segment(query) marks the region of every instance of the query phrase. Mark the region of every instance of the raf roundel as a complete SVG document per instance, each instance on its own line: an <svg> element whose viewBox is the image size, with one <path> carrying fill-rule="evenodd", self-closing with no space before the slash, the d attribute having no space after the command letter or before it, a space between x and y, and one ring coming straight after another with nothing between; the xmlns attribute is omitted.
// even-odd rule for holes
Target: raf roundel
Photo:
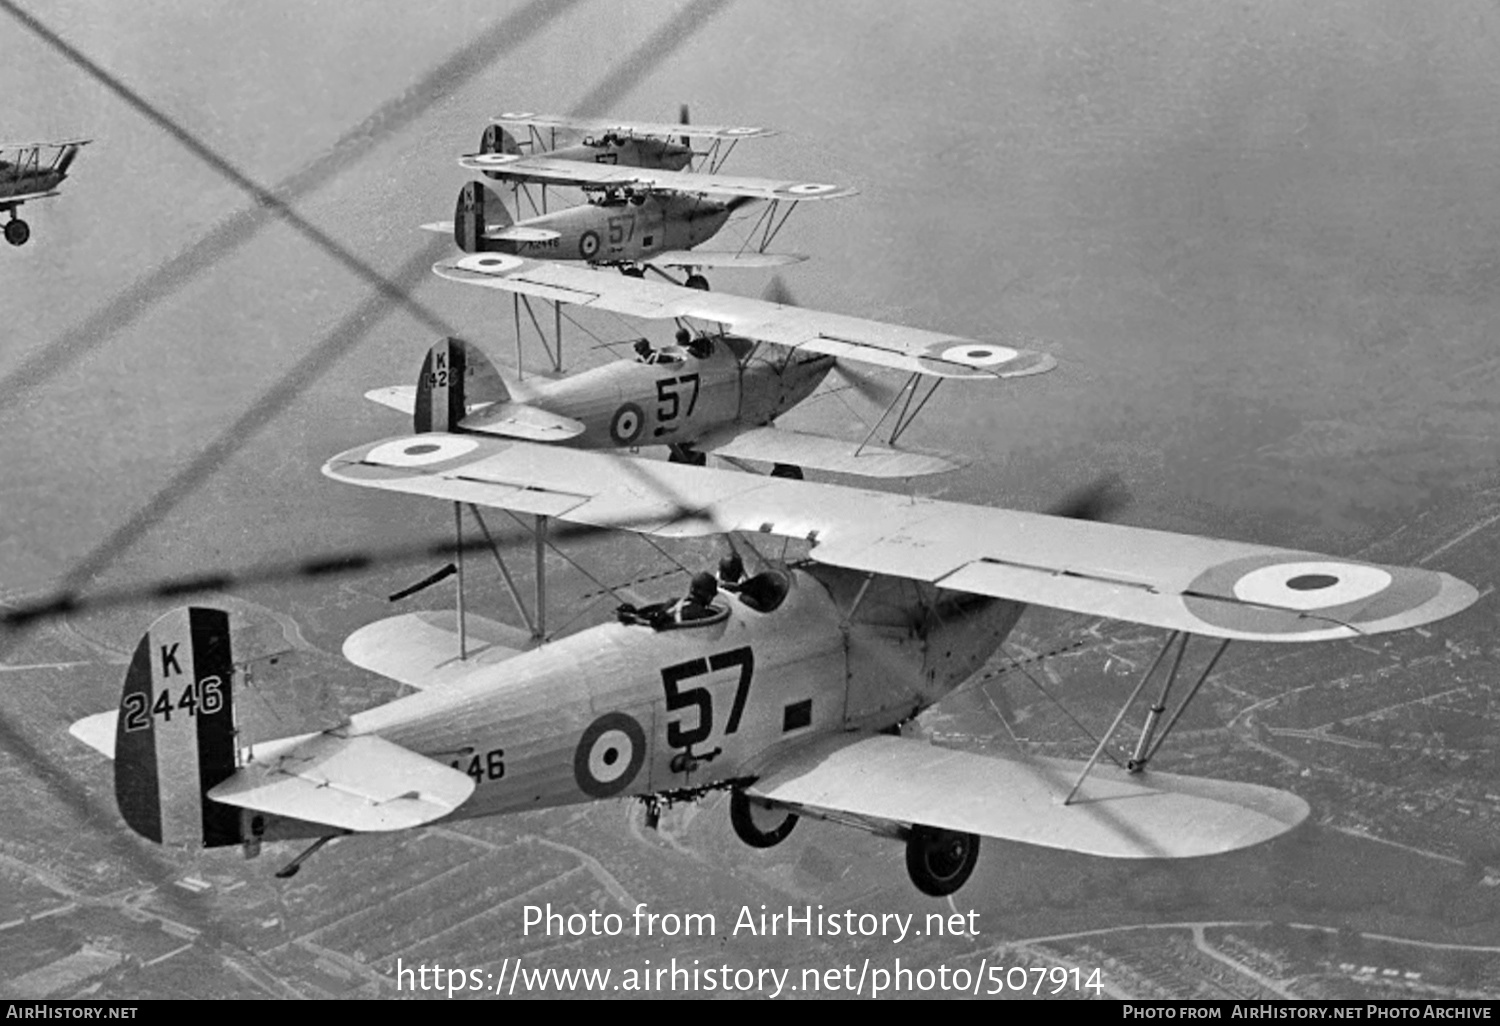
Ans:
<svg viewBox="0 0 1500 1026"><path fill-rule="evenodd" d="M516 269L524 264L524 259L511 255L488 253L467 256L457 261L456 266L461 269L489 274L501 273Z"/></svg>
<svg viewBox="0 0 1500 1026"><path fill-rule="evenodd" d="M1003 346L980 343L965 343L947 347L938 355L938 359L959 364L976 367L993 367L1013 361L1020 355L1017 350Z"/></svg>
<svg viewBox="0 0 1500 1026"><path fill-rule="evenodd" d="M637 721L625 713L613 712L600 716L583 732L575 752L574 765L575 780L581 791L593 798L607 798L619 794L629 786L641 768L646 754L646 740L643 730Z"/></svg>
<svg viewBox="0 0 1500 1026"><path fill-rule="evenodd" d="M746 127L734 127L724 129L722 134L728 136L742 136L755 134L761 132L762 128L745 126Z"/></svg>
<svg viewBox="0 0 1500 1026"><path fill-rule="evenodd" d="M400 467L426 466L465 455L477 448L478 442L471 438L426 436L387 442L373 448L365 457L365 462Z"/></svg>
<svg viewBox="0 0 1500 1026"><path fill-rule="evenodd" d="M505 112L500 115L498 120L509 121L520 121L532 119L537 116L534 112L526 111L528 112Z"/></svg>
<svg viewBox="0 0 1500 1026"><path fill-rule="evenodd" d="M579 248L581 256L585 259L592 259L598 252L600 245L600 238L597 232L591 230L584 232L580 239Z"/></svg>
<svg viewBox="0 0 1500 1026"><path fill-rule="evenodd" d="M512 164L522 159L521 154L495 153L486 153L474 155L469 158L472 163L478 165L495 166Z"/></svg>
<svg viewBox="0 0 1500 1026"><path fill-rule="evenodd" d="M640 407L632 403L627 403L618 409L611 420L610 429L611 438L618 445L627 446L632 444L639 438L644 426L644 416Z"/></svg>
<svg viewBox="0 0 1500 1026"><path fill-rule="evenodd" d="M1392 575L1374 566L1331 561L1304 561L1273 564L1246 573L1234 585L1234 596L1246 602L1305 611L1324 610L1369 598L1385 590L1391 583Z"/></svg>
<svg viewBox="0 0 1500 1026"><path fill-rule="evenodd" d="M801 183L787 187L785 191L790 194L802 196L817 195L835 190L837 186L832 184L816 183Z"/></svg>

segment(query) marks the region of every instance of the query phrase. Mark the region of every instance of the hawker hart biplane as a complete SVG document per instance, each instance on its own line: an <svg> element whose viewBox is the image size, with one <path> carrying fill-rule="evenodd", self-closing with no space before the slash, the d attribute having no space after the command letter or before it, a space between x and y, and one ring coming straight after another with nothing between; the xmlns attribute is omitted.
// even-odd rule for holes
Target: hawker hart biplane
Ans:
<svg viewBox="0 0 1500 1026"><path fill-rule="evenodd" d="M535 517L539 559L549 520L675 537L742 532L810 542L807 560L795 566L770 562L731 589L696 591L694 613L622 607L619 619L524 651L506 645L501 627L465 613L461 596L456 618L426 612L385 619L351 634L343 651L357 665L420 690L353 716L339 727L241 746L234 725L237 643L227 614L208 608L179 609L154 622L135 650L118 710L75 723L73 733L114 757L117 805L132 830L157 843L209 847L317 838L281 875L333 837L622 797L640 798L649 809L727 789L732 827L745 843L762 848L782 842L803 815L902 840L911 881L929 896L954 893L974 870L980 835L1115 858L1174 858L1209 855L1257 844L1293 828L1310 810L1299 797L1267 787L1159 773L1152 760L1230 640L1288 643L1362 637L1429 624L1470 606L1477 590L1447 574L1075 519L991 508L482 437L436 433L390 439L340 454L323 467L331 479L415 495ZM1165 629L1166 642L1087 762L982 756L900 736L899 727L969 678L1001 644L1029 603ZM1095 765L1152 676L1163 677L1125 769ZM1191 634L1217 642L1201 674L1180 673ZM1178 683L1188 691L1171 716L1162 716Z"/></svg>
<svg viewBox="0 0 1500 1026"><path fill-rule="evenodd" d="M653 320L712 322L717 334L678 329L686 344L666 351L667 371L612 365L579 376L580 383L548 385L549 394L578 396L572 408L608 421L609 442L622 447L668 443L677 445L674 461L702 464L704 453L781 465L787 477L796 466L872 476L902 476L948 469L935 463L930 470L917 469L917 456L869 446L886 420L892 421L886 444L894 447L945 379L994 380L1042 373L1055 367L1054 359L1034 349L1038 340L1010 332L990 342L803 308L789 303L694 290L668 283L604 275L582 268L497 254L478 254L434 264L434 272L443 278L511 293L516 299L517 342L520 346L520 301L535 298ZM772 419L810 394L835 367L854 387L864 389L863 379L846 366L851 361L908 375L862 443L856 446L768 427ZM489 416L465 424L458 418L467 401L481 398L471 388L466 395L448 396L450 415L426 423L451 431L454 426L540 441L540 435L479 427ZM696 421L679 423L697 393L712 385L723 393L723 401L706 405ZM368 396L391 405L409 400L389 388ZM657 394L643 404L627 394L649 387ZM562 364L560 335L550 355L556 368ZM620 387L613 401L607 393L611 383ZM597 433L595 445L609 444ZM501 422L503 406L492 419Z"/></svg>
<svg viewBox="0 0 1500 1026"><path fill-rule="evenodd" d="M544 259L584 261L590 265L616 267L639 278L648 269L679 268L687 271L686 286L707 290L708 282L700 270L712 267L752 269L787 265L805 259L799 255L771 253L768 249L800 202L849 197L855 189L831 184L636 168L516 154L490 153L462 157L460 166L512 182L578 187L588 195L587 203L515 221L499 196L479 181L466 184L459 194L454 221L423 225L428 230L453 233L457 246L466 252L499 252ZM735 212L757 200L768 203L748 232L747 241L736 250L708 251L695 248L717 235Z"/></svg>
<svg viewBox="0 0 1500 1026"><path fill-rule="evenodd" d="M687 170L695 157L703 158L701 166L709 173L716 173L740 140L772 136L775 132L756 126L691 125L687 105L682 106L677 124L613 120L606 118L582 118L522 112L501 113L483 132L479 152L515 154L669 171ZM709 140L709 149L697 152L691 147L694 139ZM511 125L525 131L524 137L519 138L504 126ZM578 142L566 142L561 136L583 136Z"/></svg>
<svg viewBox="0 0 1500 1026"><path fill-rule="evenodd" d="M81 147L92 140L80 139L52 143L44 142L0 144L0 212L9 212L10 218L3 230L6 241L15 247L23 245L31 238L30 226L16 214L17 208L26 202L58 195L58 188L64 180ZM49 158L43 161L43 151L49 151Z"/></svg>
<svg viewBox="0 0 1500 1026"><path fill-rule="evenodd" d="M692 316L744 325L739 333L696 333L680 327L677 344L654 349L645 338L636 343L637 358L618 360L558 380L508 384L481 351L460 339L442 338L426 355L415 386L386 387L366 393L369 399L413 415L415 431L470 432L590 448L670 447L671 461L702 465L710 453L735 463L751 461L771 464L775 476L801 477L803 468L876 477L904 477L949 471L958 465L949 459L870 443L880 421L860 444L772 426L776 418L814 393L835 368L852 387L868 392L876 386L847 367L853 361L906 370L912 377L889 401L887 415L921 376L996 380L1042 373L1056 364L1044 354L770 302L697 292L673 285L631 280L575 268L561 271L621 301L654 295L686 305ZM519 282L526 266L537 272L542 266L510 257L479 256L440 266L442 274L489 285ZM913 405L908 395L908 409L892 431L892 445L926 400ZM765 340L764 325L775 325L780 340L797 331L799 344ZM839 340L833 353L819 343L830 336ZM964 358L950 361L943 354L955 351Z"/></svg>

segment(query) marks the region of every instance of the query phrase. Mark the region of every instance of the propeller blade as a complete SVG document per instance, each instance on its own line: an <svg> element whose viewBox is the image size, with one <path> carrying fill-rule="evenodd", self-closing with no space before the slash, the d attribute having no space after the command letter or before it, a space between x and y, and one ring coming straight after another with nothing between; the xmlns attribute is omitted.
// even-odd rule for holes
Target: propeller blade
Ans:
<svg viewBox="0 0 1500 1026"><path fill-rule="evenodd" d="M679 123L683 125L690 125L689 107L686 103L682 103L679 109ZM680 139L681 144L686 147L691 147L690 136L684 134Z"/></svg>
<svg viewBox="0 0 1500 1026"><path fill-rule="evenodd" d="M786 306L799 306L789 288L780 274L775 274L763 289L761 297L764 301Z"/></svg>
<svg viewBox="0 0 1500 1026"><path fill-rule="evenodd" d="M1122 479L1116 474L1108 474L1083 487L1072 492L1046 511L1050 515L1082 520L1095 521L1109 520L1131 503L1132 498Z"/></svg>

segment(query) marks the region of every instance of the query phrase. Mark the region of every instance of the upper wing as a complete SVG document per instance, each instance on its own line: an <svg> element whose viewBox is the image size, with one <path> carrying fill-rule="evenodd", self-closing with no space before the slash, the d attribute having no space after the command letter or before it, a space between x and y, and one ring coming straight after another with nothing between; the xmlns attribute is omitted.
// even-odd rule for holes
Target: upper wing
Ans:
<svg viewBox="0 0 1500 1026"><path fill-rule="evenodd" d="M473 791L476 783L466 774L373 735L347 737L326 733L274 742L255 751L256 761L246 764L206 794L217 802L358 832L384 832L414 827L446 816L462 805Z"/></svg>
<svg viewBox="0 0 1500 1026"><path fill-rule="evenodd" d="M774 130L750 126L729 126L611 120L598 118L576 118L527 112L506 112L492 119L501 123L584 132L604 133L609 131L645 136L710 138L729 140L768 137L776 134Z"/></svg>
<svg viewBox="0 0 1500 1026"><path fill-rule="evenodd" d="M465 614L466 656L460 660L460 641L453 612L424 611L379 620L355 631L344 641L343 654L352 664L418 689L448 686L481 673L489 673L492 666L514 656L529 645L530 639L523 631L471 614Z"/></svg>
<svg viewBox="0 0 1500 1026"><path fill-rule="evenodd" d="M459 159L460 166L470 170L495 174L506 179L568 186L634 188L790 202L841 198L856 195L856 188L826 183L786 181L742 176L730 176L683 171L651 170L632 167L517 154L490 153L465 155Z"/></svg>
<svg viewBox="0 0 1500 1026"><path fill-rule="evenodd" d="M8 206L21 204L28 201L60 195L59 190L55 190L15 194L5 194L3 190L3 182L0 182L0 202Z"/></svg>
<svg viewBox="0 0 1500 1026"><path fill-rule="evenodd" d="M91 139L80 138L55 141L0 142L0 153L11 150L52 149L60 149L70 146L81 146L90 143Z"/></svg>
<svg viewBox="0 0 1500 1026"><path fill-rule="evenodd" d="M1036 340L1011 336L1003 343L985 342L844 315L827 313L750 298L686 288L672 284L503 254L483 253L438 262L433 269L440 277L559 302L597 308L626 315L661 320L689 317L718 322L736 333L761 341L856 360L912 373L944 377L1018 377L1044 372L1056 366L1052 357L1025 347Z"/></svg>
<svg viewBox="0 0 1500 1026"><path fill-rule="evenodd" d="M735 531L760 532L812 541L811 559L832 565L924 581L945 588L1221 638L1286 642L1344 638L1408 628L1455 614L1478 599L1474 587L1443 572L1360 562L1299 551L816 483L472 436L422 434L359 447L330 460L322 470L328 477L364 486L559 517L567 521L666 536L697 536Z"/></svg>
<svg viewBox="0 0 1500 1026"><path fill-rule="evenodd" d="M1063 804L1084 764L1062 760L997 758L933 746L921 741L885 736L836 735L822 737L774 759L748 793L783 807L836 812L884 822L918 824L1095 855L1120 858L1181 858L1218 854L1266 841L1296 826L1309 814L1309 806L1297 796L1267 787L1152 772L1134 773L1095 767L1071 804Z"/></svg>

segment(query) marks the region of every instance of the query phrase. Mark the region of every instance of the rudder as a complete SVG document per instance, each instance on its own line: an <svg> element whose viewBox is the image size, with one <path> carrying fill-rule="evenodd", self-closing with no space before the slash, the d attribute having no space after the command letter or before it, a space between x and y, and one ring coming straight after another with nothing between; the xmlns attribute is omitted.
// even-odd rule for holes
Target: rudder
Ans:
<svg viewBox="0 0 1500 1026"><path fill-rule="evenodd" d="M417 385L413 428L417 433L458 430L472 406L507 401L509 392L497 369L479 349L461 339L446 336L437 342L424 357Z"/></svg>
<svg viewBox="0 0 1500 1026"><path fill-rule="evenodd" d="M239 843L243 838L240 809L207 799L207 792L237 771L238 744L233 709L233 660L228 612L204 607L186 607L173 610L156 620L139 642L127 671L117 720L114 769L117 806L128 825L140 835L163 845L214 847Z"/></svg>
<svg viewBox="0 0 1500 1026"><path fill-rule="evenodd" d="M464 252L500 251L503 244L495 240L485 239L488 229L506 227L514 223L501 198L483 183L470 181L462 187L456 204L454 220L455 243Z"/></svg>

